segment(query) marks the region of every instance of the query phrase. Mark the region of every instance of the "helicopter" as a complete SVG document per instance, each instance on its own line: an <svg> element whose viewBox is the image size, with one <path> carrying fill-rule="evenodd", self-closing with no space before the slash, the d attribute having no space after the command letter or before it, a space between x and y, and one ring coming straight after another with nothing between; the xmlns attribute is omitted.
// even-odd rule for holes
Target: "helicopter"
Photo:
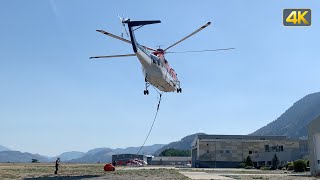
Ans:
<svg viewBox="0 0 320 180"><path fill-rule="evenodd" d="M183 38L171 45L166 48L162 49L160 47L157 49L152 48L139 44L136 40L134 31L146 25L161 23L160 20L134 21L127 19L120 18L124 29L128 37L130 36L130 40L124 39L122 32L122 37L112 34L103 30L95 30L98 32L111 37L122 41L131 44L134 54L111 55L109 56L100 56L90 57L90 59L101 58L110 58L123 57L136 56L141 63L145 80L145 85L144 96L149 94L148 86L152 85L158 89L163 92L174 92L181 93L182 89L180 85L180 82L177 77L177 74L174 69L170 67L169 63L164 55L167 53L180 53L178 52L174 52L166 51L173 47L190 37L207 27L212 23L208 22L187 36ZM211 51L230 50L235 48L228 48L226 49L203 50L201 51L184 51L187 52L196 52ZM126 23L129 31L129 36L126 29L125 25Z"/></svg>

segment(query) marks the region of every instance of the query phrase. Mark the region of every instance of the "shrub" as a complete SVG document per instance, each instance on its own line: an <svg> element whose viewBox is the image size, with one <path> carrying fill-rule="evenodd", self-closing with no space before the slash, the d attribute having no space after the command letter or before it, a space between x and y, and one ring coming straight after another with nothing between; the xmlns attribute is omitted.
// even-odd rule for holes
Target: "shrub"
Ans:
<svg viewBox="0 0 320 180"><path fill-rule="evenodd" d="M275 170L277 169L279 164L279 160L276 154L275 154L273 158L272 159L272 168L270 169Z"/></svg>
<svg viewBox="0 0 320 180"><path fill-rule="evenodd" d="M259 169L262 170L270 170L270 167L264 166L263 166Z"/></svg>
<svg viewBox="0 0 320 180"><path fill-rule="evenodd" d="M287 170L293 170L293 162L289 162L288 163L287 162L285 166Z"/></svg>
<svg viewBox="0 0 320 180"><path fill-rule="evenodd" d="M246 163L241 163L238 165L242 168L244 168L246 165Z"/></svg>
<svg viewBox="0 0 320 180"><path fill-rule="evenodd" d="M306 162L303 160L296 160L295 162L294 160L293 167L296 172L304 172L306 169Z"/></svg>
<svg viewBox="0 0 320 180"><path fill-rule="evenodd" d="M282 170L286 168L282 165L279 165L277 169L280 170Z"/></svg>
<svg viewBox="0 0 320 180"><path fill-rule="evenodd" d="M254 167L252 166L245 166L245 169L254 169Z"/></svg>
<svg viewBox="0 0 320 180"><path fill-rule="evenodd" d="M250 156L249 155L246 159L245 164L245 166L253 166L253 164Z"/></svg>

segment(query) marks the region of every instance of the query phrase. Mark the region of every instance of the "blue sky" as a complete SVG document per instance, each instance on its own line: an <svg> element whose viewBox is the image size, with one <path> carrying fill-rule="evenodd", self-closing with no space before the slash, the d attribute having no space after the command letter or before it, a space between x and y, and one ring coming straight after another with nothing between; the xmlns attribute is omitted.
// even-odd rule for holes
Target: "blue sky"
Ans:
<svg viewBox="0 0 320 180"><path fill-rule="evenodd" d="M141 145L150 127L157 105L157 93L151 89L149 96L143 96L144 82L139 61L134 57L112 59L88 60L90 56L133 53L130 45L103 35L94 30L102 29L120 36L122 28L117 15L137 20L162 20L161 24L146 26L136 32L137 41L152 48L163 44L165 48L209 21L213 24L191 38L173 48L172 51L180 51L236 47L233 51L192 54L168 54L166 57L177 73L183 88L183 94L171 93L164 94L158 117L153 130L146 144L165 143L178 140L187 135L199 132L211 134L248 134L276 119L296 101L306 95L320 90L319 15L320 4L315 1L186 1L122 1L36 0L30 1L2 0L0 8L0 47L1 51L0 68L0 144L12 149L53 156L63 152L72 150L85 151L98 147L124 147ZM312 27L283 27L282 22L282 12L284 8L312 8Z"/></svg>

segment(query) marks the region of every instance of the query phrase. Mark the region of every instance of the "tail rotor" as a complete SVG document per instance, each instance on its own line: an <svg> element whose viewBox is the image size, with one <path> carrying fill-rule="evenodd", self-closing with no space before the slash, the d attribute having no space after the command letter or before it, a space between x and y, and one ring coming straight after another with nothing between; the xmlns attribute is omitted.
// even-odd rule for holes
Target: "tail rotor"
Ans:
<svg viewBox="0 0 320 180"><path fill-rule="evenodd" d="M123 38L124 31L126 34L128 38L129 36L129 35L127 31L125 26L125 22L128 21L128 18L125 19L120 16L118 16L122 24L123 28L122 27L121 37Z"/></svg>

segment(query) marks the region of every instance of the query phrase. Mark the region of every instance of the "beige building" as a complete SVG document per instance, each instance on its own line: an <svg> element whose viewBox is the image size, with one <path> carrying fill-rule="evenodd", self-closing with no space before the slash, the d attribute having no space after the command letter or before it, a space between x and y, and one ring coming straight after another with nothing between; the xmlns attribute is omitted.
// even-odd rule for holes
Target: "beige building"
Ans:
<svg viewBox="0 0 320 180"><path fill-rule="evenodd" d="M308 153L308 146L306 140L296 140L288 139L284 136L258 136L236 135L198 135L193 142L191 150L192 158L192 167L239 167L240 163L244 162L248 155L250 156L255 166L271 166L271 160L275 154L278 156L280 163L284 163L288 161L292 161L301 158Z"/></svg>
<svg viewBox="0 0 320 180"><path fill-rule="evenodd" d="M312 121L308 126L308 136L309 154L309 162L311 174L314 175L318 173L320 173L320 115L319 117Z"/></svg>

